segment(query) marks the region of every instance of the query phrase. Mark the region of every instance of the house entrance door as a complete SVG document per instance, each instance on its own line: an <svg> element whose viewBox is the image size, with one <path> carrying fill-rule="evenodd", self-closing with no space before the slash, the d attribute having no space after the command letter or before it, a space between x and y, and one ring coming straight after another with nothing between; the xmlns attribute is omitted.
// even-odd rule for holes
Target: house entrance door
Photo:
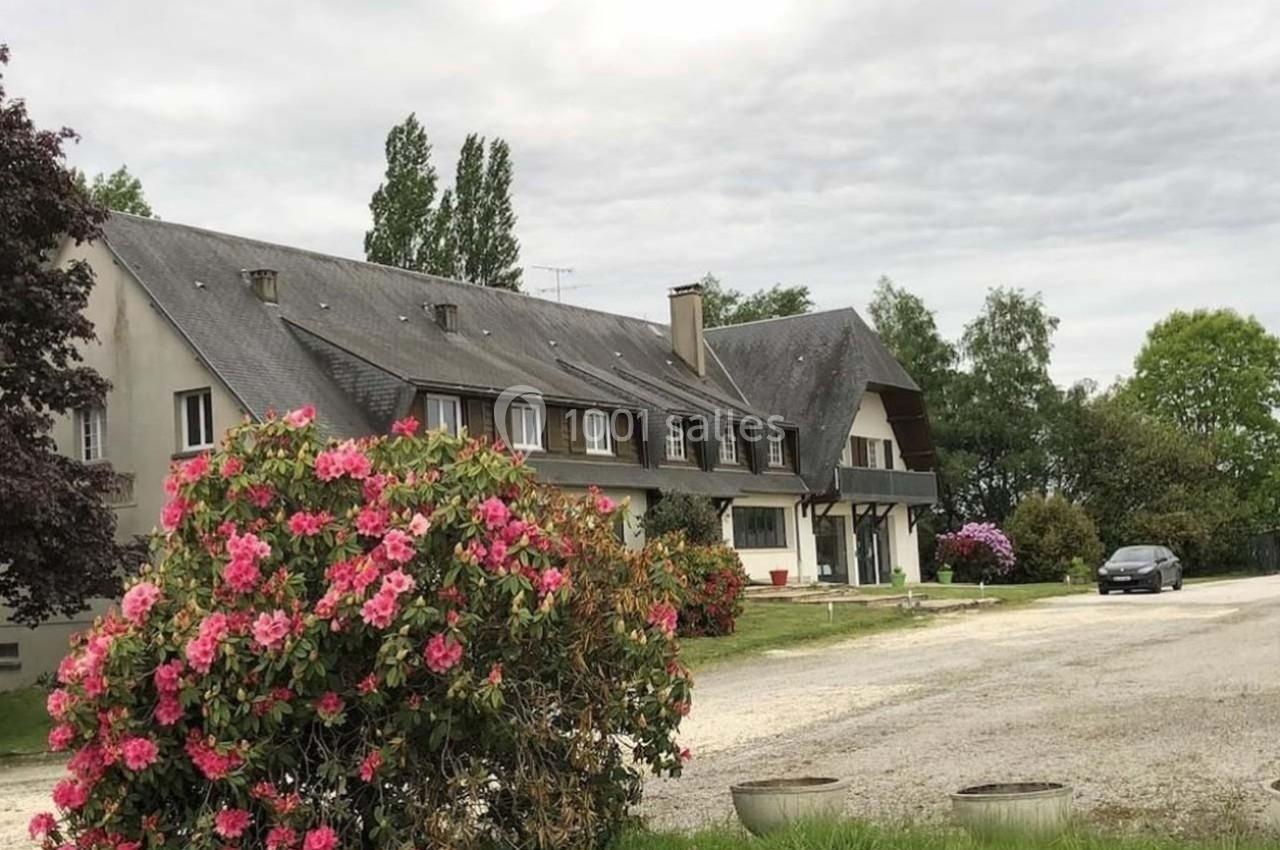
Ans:
<svg viewBox="0 0 1280 850"><path fill-rule="evenodd" d="M858 518L856 522L856 552L859 584L867 585L889 583L891 579L892 561L889 542L888 523L887 519L877 524L873 515L867 514Z"/></svg>
<svg viewBox="0 0 1280 850"><path fill-rule="evenodd" d="M814 529L815 545L820 581L847 584L849 580L847 560L846 525L844 516L815 517Z"/></svg>

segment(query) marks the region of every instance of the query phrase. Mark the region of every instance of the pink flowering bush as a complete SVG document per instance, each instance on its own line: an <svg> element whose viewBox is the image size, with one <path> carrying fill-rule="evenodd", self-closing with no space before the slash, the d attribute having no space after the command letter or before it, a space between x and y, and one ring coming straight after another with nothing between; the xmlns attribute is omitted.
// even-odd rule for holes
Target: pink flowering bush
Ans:
<svg viewBox="0 0 1280 850"><path fill-rule="evenodd" d="M699 545L685 542L682 534L678 532L665 537L682 584L678 622L678 634L683 637L709 637L733 634L736 629L736 621L742 612L748 578L737 552L727 544Z"/></svg>
<svg viewBox="0 0 1280 850"><path fill-rule="evenodd" d="M938 535L936 557L939 565L948 564L953 568L956 580L961 582L996 581L1009 581L1017 561L1009 538L993 523L968 523L955 532Z"/></svg>
<svg viewBox="0 0 1280 850"><path fill-rule="evenodd" d="M83 850L268 848L272 850L593 846L615 833L640 795L641 768L676 776L686 755L673 739L689 703L690 679L677 657L678 578L664 542L630 554L612 538L614 504L594 496L576 500L535 483L520 461L477 441L401 425L390 438L324 443L315 430L313 410L305 408L281 419L231 430L219 451L179 465L166 483L165 532L154 540L155 561L130 583L120 614L104 617L75 642L48 700L52 748L71 752L67 776L52 790L57 813L40 813L30 824L30 836L49 850L70 844Z"/></svg>

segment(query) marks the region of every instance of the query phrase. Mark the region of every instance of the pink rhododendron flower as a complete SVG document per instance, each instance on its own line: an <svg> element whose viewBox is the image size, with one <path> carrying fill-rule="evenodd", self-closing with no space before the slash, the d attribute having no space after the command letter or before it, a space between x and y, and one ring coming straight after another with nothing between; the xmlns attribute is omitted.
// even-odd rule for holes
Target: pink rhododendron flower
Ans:
<svg viewBox="0 0 1280 850"><path fill-rule="evenodd" d="M248 487L246 492L250 502L260 509L264 509L268 507L274 498L275 494L274 488L269 484L258 484Z"/></svg>
<svg viewBox="0 0 1280 850"><path fill-rule="evenodd" d="M220 474L224 479L233 477L241 473L244 468L244 463L237 457L233 456L229 456L224 459L220 469Z"/></svg>
<svg viewBox="0 0 1280 850"><path fill-rule="evenodd" d="M338 843L337 833L330 827L326 825L308 831L305 836L303 844L303 850L336 850Z"/></svg>
<svg viewBox="0 0 1280 850"><path fill-rule="evenodd" d="M388 517L387 509L374 505L366 505L359 512L356 519L356 529L360 535L372 537L384 534Z"/></svg>
<svg viewBox="0 0 1280 850"><path fill-rule="evenodd" d="M254 640L261 648L269 650L277 649L282 646L285 639L291 631L292 622L290 618L284 611L278 609L271 613L262 612L254 622L252 628L252 633Z"/></svg>
<svg viewBox="0 0 1280 850"><path fill-rule="evenodd" d="M295 831L289 827L283 826L275 826L268 833L266 839L266 846L267 850L291 850L297 843L298 839Z"/></svg>
<svg viewBox="0 0 1280 850"><path fill-rule="evenodd" d="M607 514L612 512L617 508L617 503L612 499L603 495L598 495L595 500L596 509L601 513Z"/></svg>
<svg viewBox="0 0 1280 850"><path fill-rule="evenodd" d="M545 596L554 593L560 589L564 582L564 575L560 570L554 567L549 567L540 574L537 583L539 594Z"/></svg>
<svg viewBox="0 0 1280 850"><path fill-rule="evenodd" d="M394 593L383 590L364 603L361 610L362 620L367 624L376 628L383 629L389 627L397 611L397 601Z"/></svg>
<svg viewBox="0 0 1280 850"><path fill-rule="evenodd" d="M398 529L394 529L386 533L382 540L382 547L388 559L392 561L403 563L412 559L415 553L413 539L404 532Z"/></svg>
<svg viewBox="0 0 1280 850"><path fill-rule="evenodd" d="M225 778L231 771L240 766L242 759L236 752L222 753L199 738L198 734L193 731L185 746L185 751L193 763L208 780L215 781Z"/></svg>
<svg viewBox="0 0 1280 850"><path fill-rule="evenodd" d="M28 833L32 841L41 842L58 828L55 817L50 812L42 812L33 816L29 822Z"/></svg>
<svg viewBox="0 0 1280 850"><path fill-rule="evenodd" d="M209 471L211 467L208 453L202 453L179 466L178 476L182 483L193 483L204 477Z"/></svg>
<svg viewBox="0 0 1280 850"><path fill-rule="evenodd" d="M671 604L663 602L653 605L649 613L647 621L650 625L655 626L667 636L671 637L676 631L678 612Z"/></svg>
<svg viewBox="0 0 1280 850"><path fill-rule="evenodd" d="M156 761L158 754L158 747L151 739L144 737L130 737L123 740L120 745L124 763L130 770L137 771L144 770Z"/></svg>
<svg viewBox="0 0 1280 850"><path fill-rule="evenodd" d="M362 762L359 770L359 774L362 780L370 783L383 762L380 750L372 750L365 758Z"/></svg>
<svg viewBox="0 0 1280 850"><path fill-rule="evenodd" d="M376 692L379 682L378 677L376 673L370 673L360 681L357 688L359 693L363 695L367 695Z"/></svg>
<svg viewBox="0 0 1280 850"><path fill-rule="evenodd" d="M303 511L295 512L289 519L288 526L291 535L308 537L315 536L321 533L327 523L331 520L331 516L325 512L318 512L314 513Z"/></svg>
<svg viewBox="0 0 1280 850"><path fill-rule="evenodd" d="M301 428L305 427L313 422L316 416L316 408L311 404L307 404L300 408L292 411L285 415L283 422L293 428Z"/></svg>
<svg viewBox="0 0 1280 850"><path fill-rule="evenodd" d="M503 677L503 666L500 662L492 665L491 669L487 677L488 683L492 686L497 686L501 684Z"/></svg>
<svg viewBox="0 0 1280 850"><path fill-rule="evenodd" d="M400 569L397 569L383 576L382 590L390 592L397 596L411 591L415 588L416 583L413 577L407 574Z"/></svg>
<svg viewBox="0 0 1280 850"><path fill-rule="evenodd" d="M393 423L390 432L394 435L406 437L412 437L416 435L420 427L420 422L414 417L410 415Z"/></svg>
<svg viewBox="0 0 1280 850"><path fill-rule="evenodd" d="M215 831L222 839L231 840L240 838L251 823L253 817L249 811L241 809L225 809L218 812L215 816Z"/></svg>
<svg viewBox="0 0 1280 850"><path fill-rule="evenodd" d="M408 528L413 537L420 538L431 528L431 520L421 513L415 513L411 519Z"/></svg>
<svg viewBox="0 0 1280 850"><path fill-rule="evenodd" d="M190 506L186 500L180 497L174 497L164 505L161 514L161 524L163 529L168 532L174 531L183 521Z"/></svg>
<svg viewBox="0 0 1280 850"><path fill-rule="evenodd" d="M328 691L319 698L315 703L316 710L323 719L331 719L342 713L344 709L344 702L338 694L332 691Z"/></svg>
<svg viewBox="0 0 1280 850"><path fill-rule="evenodd" d="M184 665L180 659L173 659L168 662L158 665L153 674L153 682L158 692L163 693L176 693L180 688Z"/></svg>
<svg viewBox="0 0 1280 850"><path fill-rule="evenodd" d="M254 561L233 560L223 568L222 577L225 584L233 590L239 593L251 592L257 585L261 577L260 569Z"/></svg>
<svg viewBox="0 0 1280 850"><path fill-rule="evenodd" d="M314 467L317 477L323 481L331 481L345 475L358 480L368 476L372 468L371 462L356 445L354 441L349 440L337 447L318 454L314 462Z"/></svg>
<svg viewBox="0 0 1280 850"><path fill-rule="evenodd" d="M51 692L47 698L46 703L47 712L54 720L61 720L70 709L74 703L74 698L64 689L60 688Z"/></svg>
<svg viewBox="0 0 1280 850"><path fill-rule="evenodd" d="M479 517L490 530L501 527L507 523L509 516L509 510L506 504L500 499L496 497L490 497L479 505L478 510Z"/></svg>
<svg viewBox="0 0 1280 850"><path fill-rule="evenodd" d="M162 591L154 584L146 580L135 585L124 594L121 604L121 609L125 617L136 625L142 625L148 613L160 597Z"/></svg>
<svg viewBox="0 0 1280 850"><path fill-rule="evenodd" d="M237 560L259 561L270 556L271 552L270 546L251 532L243 534L232 534L227 541L227 551L231 558Z"/></svg>
<svg viewBox="0 0 1280 850"><path fill-rule="evenodd" d="M175 696L163 695L157 703L154 715L157 723L162 726L171 726L178 722L183 716L183 710L179 701Z"/></svg>
<svg viewBox="0 0 1280 850"><path fill-rule="evenodd" d="M437 633L429 639L424 650L424 659L429 669L434 673L443 674L453 667L460 661L463 651L462 647L453 637Z"/></svg>
<svg viewBox="0 0 1280 850"><path fill-rule="evenodd" d="M76 731L74 727L69 724L59 724L51 729L48 735L47 742L49 749L54 752L59 752L67 749L74 740L76 736Z"/></svg>
<svg viewBox="0 0 1280 850"><path fill-rule="evenodd" d="M57 783L52 792L52 800L58 808L65 811L73 811L82 808L87 801L90 789L88 785L74 778L66 778Z"/></svg>

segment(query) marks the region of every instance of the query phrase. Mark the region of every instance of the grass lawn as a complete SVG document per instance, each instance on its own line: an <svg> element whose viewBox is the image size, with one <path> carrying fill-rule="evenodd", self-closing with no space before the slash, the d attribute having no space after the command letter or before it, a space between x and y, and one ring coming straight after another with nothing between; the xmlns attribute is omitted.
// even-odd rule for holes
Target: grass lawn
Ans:
<svg viewBox="0 0 1280 850"><path fill-rule="evenodd" d="M637 832L626 835L615 845L614 850L736 850L747 847L757 850L1211 850L1277 850L1280 842L1225 836L1206 841L1180 841L1139 836L1116 836L1084 831L1072 832L1040 840L1022 835L976 838L961 830L943 827L886 828L853 821L830 824L807 824L757 839L735 829L716 829L687 834Z"/></svg>
<svg viewBox="0 0 1280 850"><path fill-rule="evenodd" d="M694 668L705 667L739 657L816 642L923 625L929 623L929 615L910 615L894 607L872 608L859 605L835 604L831 621L826 605L747 600L735 635L713 638L686 638L681 640L683 660ZM999 598L1008 603L1027 602L1046 597L1089 591L1090 587L1048 583L1024 585L987 587L985 596ZM977 587L926 584L910 586L914 592L933 598L977 598L980 594ZM864 595L899 595L903 592L886 587L860 589Z"/></svg>
<svg viewBox="0 0 1280 850"><path fill-rule="evenodd" d="M46 741L49 729L49 720L45 710L46 691L37 687L30 687L0 693L0 755L40 753L46 750Z"/></svg>

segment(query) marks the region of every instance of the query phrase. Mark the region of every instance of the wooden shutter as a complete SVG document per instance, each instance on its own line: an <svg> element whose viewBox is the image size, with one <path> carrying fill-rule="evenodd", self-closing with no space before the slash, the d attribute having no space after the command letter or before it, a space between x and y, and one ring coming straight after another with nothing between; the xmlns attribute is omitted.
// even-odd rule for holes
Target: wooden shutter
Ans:
<svg viewBox="0 0 1280 850"><path fill-rule="evenodd" d="M862 437L853 437L853 464L857 467L866 467L868 462L867 439Z"/></svg>
<svg viewBox="0 0 1280 850"><path fill-rule="evenodd" d="M883 441L883 459L882 468L890 470L894 469L894 449L892 440L887 439Z"/></svg>
<svg viewBox="0 0 1280 850"><path fill-rule="evenodd" d="M466 398L463 406L466 418L466 425L471 436L493 439L495 435L493 403L486 399Z"/></svg>
<svg viewBox="0 0 1280 850"><path fill-rule="evenodd" d="M565 408L554 406L547 406L546 411L547 421L546 425L547 437L546 448L549 453L567 453L568 449L569 411Z"/></svg>

